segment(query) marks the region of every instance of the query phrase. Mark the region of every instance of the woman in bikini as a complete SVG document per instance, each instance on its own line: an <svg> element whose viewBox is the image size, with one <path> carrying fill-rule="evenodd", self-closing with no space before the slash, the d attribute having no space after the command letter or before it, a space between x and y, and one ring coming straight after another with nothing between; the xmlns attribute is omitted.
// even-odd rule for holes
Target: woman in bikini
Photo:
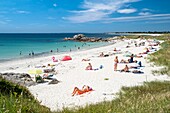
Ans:
<svg viewBox="0 0 170 113"><path fill-rule="evenodd" d="M87 92L94 90L93 89L86 85L85 85L81 88L83 89L80 89L76 87L74 89L72 93L72 96L76 95L80 95Z"/></svg>
<svg viewBox="0 0 170 113"><path fill-rule="evenodd" d="M92 66L90 62L86 68L86 70L92 70Z"/></svg>
<svg viewBox="0 0 170 113"><path fill-rule="evenodd" d="M117 69L117 65L119 61L118 60L118 56L116 56L114 60L114 71L118 70Z"/></svg>

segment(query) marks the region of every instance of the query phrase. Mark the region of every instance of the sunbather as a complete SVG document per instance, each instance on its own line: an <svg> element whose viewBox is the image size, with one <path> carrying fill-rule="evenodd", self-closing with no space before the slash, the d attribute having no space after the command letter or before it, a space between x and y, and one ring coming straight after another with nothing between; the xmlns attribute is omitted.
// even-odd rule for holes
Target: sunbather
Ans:
<svg viewBox="0 0 170 113"><path fill-rule="evenodd" d="M122 50L117 50L115 47L113 51L120 51Z"/></svg>
<svg viewBox="0 0 170 113"><path fill-rule="evenodd" d="M86 58L88 59L82 59L82 61L90 61L90 59Z"/></svg>
<svg viewBox="0 0 170 113"><path fill-rule="evenodd" d="M144 53L138 53L141 54L148 54L148 52L150 52L148 48L145 48L143 52Z"/></svg>
<svg viewBox="0 0 170 113"><path fill-rule="evenodd" d="M90 62L86 68L86 70L92 70L92 66Z"/></svg>
<svg viewBox="0 0 170 113"><path fill-rule="evenodd" d="M93 91L93 89L86 85L85 85L81 88L83 89L80 89L76 87L74 89L72 93L72 96L76 95L80 95L87 92L92 91Z"/></svg>
<svg viewBox="0 0 170 113"><path fill-rule="evenodd" d="M125 66L126 67L122 69L121 72L129 72L129 68L126 64Z"/></svg>
<svg viewBox="0 0 170 113"><path fill-rule="evenodd" d="M120 63L129 63L129 59L130 60L129 58L127 61L123 59L121 59Z"/></svg>
<svg viewBox="0 0 170 113"><path fill-rule="evenodd" d="M130 57L129 63L133 63L134 62L133 59L134 55L132 53Z"/></svg>
<svg viewBox="0 0 170 113"><path fill-rule="evenodd" d="M101 54L100 53L99 57L104 57L104 53L102 51Z"/></svg>

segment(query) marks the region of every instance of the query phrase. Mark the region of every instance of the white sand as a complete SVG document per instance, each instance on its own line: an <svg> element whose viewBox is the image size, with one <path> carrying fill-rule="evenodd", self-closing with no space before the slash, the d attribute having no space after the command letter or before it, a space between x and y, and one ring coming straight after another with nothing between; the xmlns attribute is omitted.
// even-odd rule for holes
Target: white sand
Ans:
<svg viewBox="0 0 170 113"><path fill-rule="evenodd" d="M78 106L84 106L87 104L93 104L107 100L113 100L117 95L113 95L120 91L122 86L131 86L142 85L144 81L163 80L170 80L168 76L164 75L160 76L153 76L151 70L158 68L154 67L149 63L145 60L146 55L142 58L134 58L134 60L138 60L142 61L142 65L145 66L138 69L144 72L144 74L137 74L121 72L117 72L113 71L113 61L116 55L120 61L122 59L127 59L130 57L124 57L125 51L129 51L135 54L142 52L145 46L138 47L134 47L132 43L130 48L126 48L128 42L132 42L134 40L127 40L125 41L117 41L116 44L110 45L105 47L97 48L89 50L73 52L66 54L58 55L54 55L57 59L61 59L65 55L69 55L74 59L70 61L62 61L58 63L55 69L58 73L55 77L61 82L57 84L52 85L48 85L48 83L44 83L34 86L28 87L32 94L40 101L42 105L49 107L53 111L62 110L63 107L68 107L70 108ZM0 64L1 72L24 72L26 73L35 66L38 65L44 64L44 65L49 63L53 64L51 59L52 55L48 57L45 57L28 59L3 63ZM84 85L88 85L95 90L90 93L86 93L82 95L78 96L72 96L71 94L75 86L76 87L80 88ZM115 47L122 50L119 53L108 57L98 57L101 51L105 54L109 53L107 54L115 53L113 50ZM92 64L93 68L99 68L100 65L103 65L104 69L95 70L97 71L91 70L87 71L85 68L89 62ZM118 68L119 70L123 68L125 64L118 63ZM88 58L92 60L89 61L80 61L84 58ZM108 78L108 81L103 79ZM160 47L154 47L158 49ZM129 66L133 64L128 64ZM13 69L9 68L12 67Z"/></svg>
<svg viewBox="0 0 170 113"><path fill-rule="evenodd" d="M163 34L157 34L147 33L149 34L143 33L138 34L140 33L129 33L132 35L145 36L161 36Z"/></svg>

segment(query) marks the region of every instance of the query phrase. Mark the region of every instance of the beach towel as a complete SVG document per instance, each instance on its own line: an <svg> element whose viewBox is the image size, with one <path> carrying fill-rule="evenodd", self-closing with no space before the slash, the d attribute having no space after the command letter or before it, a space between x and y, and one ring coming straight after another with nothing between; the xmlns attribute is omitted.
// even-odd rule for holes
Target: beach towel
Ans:
<svg viewBox="0 0 170 113"><path fill-rule="evenodd" d="M142 74L145 73L139 70L133 70L132 73L137 74Z"/></svg>

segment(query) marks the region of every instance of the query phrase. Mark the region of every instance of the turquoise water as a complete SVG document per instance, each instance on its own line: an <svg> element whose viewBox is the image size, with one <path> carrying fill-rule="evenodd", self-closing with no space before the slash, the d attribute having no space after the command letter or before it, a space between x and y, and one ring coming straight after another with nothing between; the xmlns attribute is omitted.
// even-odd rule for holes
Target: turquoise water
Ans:
<svg viewBox="0 0 170 113"><path fill-rule="evenodd" d="M99 42L91 43L93 42L88 43L80 42L66 41L62 40L66 37L72 37L78 33L56 33L50 34L51 33L48 34L0 34L0 58L1 62L3 60L18 58L21 58L28 57L32 56L32 53L34 53L34 56L46 55L50 53L60 53L64 52L77 51L79 47L80 48L79 50L89 49L91 48L103 46L109 44L105 42ZM85 33L86 36L91 37L99 37L104 38L116 36L114 34L110 35L102 33Z"/></svg>

